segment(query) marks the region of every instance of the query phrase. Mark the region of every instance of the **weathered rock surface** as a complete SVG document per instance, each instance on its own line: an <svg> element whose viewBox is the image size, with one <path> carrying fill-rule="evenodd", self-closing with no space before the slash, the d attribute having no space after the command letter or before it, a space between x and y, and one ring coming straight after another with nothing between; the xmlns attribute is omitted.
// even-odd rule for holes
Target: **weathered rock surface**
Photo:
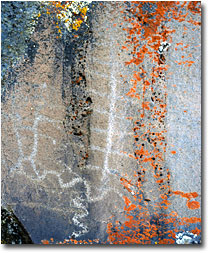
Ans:
<svg viewBox="0 0 210 253"><path fill-rule="evenodd" d="M152 92L147 90L144 100L141 84L136 88L142 98L134 99L125 95L130 92L133 75L140 68L135 65L124 65L132 56L132 48L122 50L128 35L124 28L132 27L124 19L128 7L125 2L105 2L96 4L92 14L91 24L86 33L68 41L56 38L54 30L47 19L43 19L31 39L36 48L33 60L23 61L16 68L17 76L14 85L5 96L2 105L2 200L13 208L14 212L29 233L34 243L41 243L42 239L61 241L67 238L107 240L107 226L112 216L114 220L125 221L124 210L125 203L123 197L132 199L137 188L135 184L129 186L129 191L122 183L123 178L135 179L134 172L145 173L142 189L145 204L151 217L162 213L162 211L154 211L154 207L160 202L160 194L165 193L168 189L161 190L161 186L157 184L149 163L145 165L145 170L140 169L139 160L135 159L139 145L143 144L152 152L151 143L146 138L142 143L134 129L134 122L138 122L143 102L151 98ZM200 202L201 186L200 169L200 48L195 46L200 45L200 28L195 28L194 35L190 32L183 36L183 27L187 24L188 29L194 29L192 24L171 21L170 27L177 30L172 36L173 43L166 55L166 64L170 65L168 72L173 74L161 77L155 90L167 105L167 115L162 124L155 125L151 111L145 110L146 119L140 131L139 136L154 126L157 132L168 130L163 135L167 144L167 150L158 166L163 168L163 178L168 178L168 187L174 191L187 192L199 192L195 200ZM200 217L200 209L189 209L186 204L187 200L178 193L169 197L171 204L163 213L168 214L175 210L180 217ZM174 65L174 61L182 57L182 50L175 51L176 43L188 44L193 39L189 51L196 63L191 68ZM144 62L144 69L149 73L154 66L149 57ZM176 149L175 156L170 152ZM168 98L164 95L167 88ZM142 41L142 47L147 41ZM160 150L164 147L158 144Z"/></svg>

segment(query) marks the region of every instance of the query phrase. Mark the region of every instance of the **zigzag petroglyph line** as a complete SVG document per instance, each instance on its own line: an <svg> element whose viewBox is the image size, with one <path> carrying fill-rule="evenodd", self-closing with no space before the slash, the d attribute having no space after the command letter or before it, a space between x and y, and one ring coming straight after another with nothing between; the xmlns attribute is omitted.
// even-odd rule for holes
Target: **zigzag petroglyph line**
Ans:
<svg viewBox="0 0 210 253"><path fill-rule="evenodd" d="M93 193L91 187L91 183L86 180L76 173L70 168L65 164L61 162L60 166L65 167L71 174L72 179L64 183L62 179L62 175L65 170L58 172L54 170L48 170L44 168L40 172L36 164L36 159L38 150L39 138L41 136L47 136L39 132L39 122L47 122L53 125L54 127L59 128L58 123L60 124L63 121L52 119L46 116L41 114L36 110L33 111L34 115L34 120L32 126L26 126L22 125L22 118L16 111L16 102L14 97L12 109L12 113L10 116L13 122L13 126L15 133L17 141L19 154L18 161L10 172L11 173L23 174L32 181L41 182L50 175L53 175L57 177L60 189L65 189L74 188L78 183L83 183L86 189L86 193L87 201L90 203L103 200L103 199L108 193L113 191L117 194L122 198L122 194L113 186L111 184L107 185L96 194ZM79 212L78 214L76 211L72 219L75 226L79 228L78 230L73 232L70 236L79 237L80 235L88 232L88 229L84 222L83 223L84 218L88 216L88 212L87 207L83 199L80 198L80 196L77 196L71 200L74 207L78 208ZM32 139L33 141L32 150L30 154L24 156L22 145L22 140L18 130L25 129L30 131L33 135ZM115 170L106 167L106 173L102 168L90 165L87 169L93 169L102 170L103 176L107 177L108 174L114 175L119 177L119 173ZM35 178L26 173L25 168L22 164L25 161L29 161L31 165L36 176ZM51 141L54 142L55 140L49 135ZM56 210L60 208L55 207ZM100 181L103 182L103 179Z"/></svg>

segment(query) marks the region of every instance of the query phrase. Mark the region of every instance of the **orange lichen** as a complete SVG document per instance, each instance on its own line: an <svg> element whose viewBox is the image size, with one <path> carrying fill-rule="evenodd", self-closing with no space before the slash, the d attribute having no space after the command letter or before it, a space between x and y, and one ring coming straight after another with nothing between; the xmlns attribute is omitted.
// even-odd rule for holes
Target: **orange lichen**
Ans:
<svg viewBox="0 0 210 253"><path fill-rule="evenodd" d="M152 119L156 119L159 124L163 124L167 113L166 104L167 98L166 85L162 86L164 90L158 90L158 82L162 77L163 73L167 71L169 66L165 64L166 59L158 55L157 51L162 41L170 41L172 44L172 34L177 31L171 29L164 24L166 20L174 19L180 22L184 21L188 18L188 13L183 13L178 7L178 2L161 2L155 2L157 8L151 13L142 10L145 2L131 2L131 12L133 16L125 17L125 21L130 23L130 28L123 28L128 34L126 42L122 49L128 51L128 46L133 57L124 64L137 66L140 70L133 72L133 79L130 80L131 85L130 90L126 95L132 98L137 98L142 100L140 112L139 116L139 120L135 120L133 128L136 148L134 152L135 155L129 154L129 157L136 159L139 165L139 170L135 171L134 176L138 182L121 177L121 183L128 192L133 194L131 198L124 197L125 205L124 210L127 221L116 230L116 226L111 223L107 231L109 235L109 242L115 244L125 244L129 243L150 244L156 237L155 244L175 244L175 232L178 232L177 225L185 223L200 223L200 218L179 218L177 212L172 212L166 216L162 210L167 209L171 205L169 197L173 194L178 195L187 199L187 204L190 209L200 208L200 204L196 201L190 200L197 197L198 193L184 193L180 191L172 191L170 184L170 176L169 169L162 170L167 145L165 136L167 129L159 130L155 124L146 122L149 114ZM146 168L151 168L154 172L154 178L160 192L160 200L153 205L154 213L158 220L170 225L175 228L171 230L166 229L161 232L160 225L156 224L152 224L152 218L149 211L150 199L144 199L144 194L142 188L145 176ZM144 61L146 57L151 59L154 66L149 74L144 67ZM195 61L186 60L184 61L174 61L179 65L185 64L190 67ZM176 43L176 50L183 49L190 47L182 42ZM182 2L181 7L189 6L189 10L193 10L197 4L190 5L186 2ZM172 150L170 154L176 154L176 150ZM145 143L148 143L150 148L146 148ZM147 41L143 46L141 40ZM188 30L185 26L183 31L187 32ZM149 106L152 100L153 107ZM196 21L190 23L197 25ZM141 94L138 89L142 89ZM155 132L150 130L155 128ZM115 228L115 233L111 228ZM181 59L186 57L184 54ZM165 235L166 239L162 239ZM192 58L192 55L187 56ZM150 98L148 94L151 94Z"/></svg>
<svg viewBox="0 0 210 253"><path fill-rule="evenodd" d="M49 244L51 243L47 240L42 240L42 242L41 240L42 244Z"/></svg>
<svg viewBox="0 0 210 253"><path fill-rule="evenodd" d="M180 191L173 191L173 194L178 195L184 198L187 198L187 202L186 204L189 209L196 209L200 208L200 203L197 201L189 201L193 198L194 198L198 197L198 193L196 192L185 193Z"/></svg>
<svg viewBox="0 0 210 253"><path fill-rule="evenodd" d="M42 11L38 15L39 18L45 11L46 13L50 17L56 18L57 22L53 21L54 24L56 24L57 31L59 35L55 37L57 38L61 38L63 32L64 26L69 31L74 32L72 31L77 31L80 27L82 23L86 23L88 7L89 3L84 1L79 2L75 1L49 1L42 5Z"/></svg>
<svg viewBox="0 0 210 253"><path fill-rule="evenodd" d="M187 204L188 208L191 209L196 209L200 208L200 203L197 201L188 201Z"/></svg>
<svg viewBox="0 0 210 253"><path fill-rule="evenodd" d="M186 21L194 25L200 25L200 23L188 18L188 13L182 13L182 8L186 8L194 14L200 13L197 3L187 2L180 3L171 1L165 2L159 1L155 1L156 9L152 12L142 10L146 2L135 1L130 3L131 7L129 11L131 15L125 15L125 22L130 24L123 30L127 32L127 38L124 45L120 47L131 55L131 59L126 62L125 66L133 65L136 69L131 73L132 79L128 81L131 86L126 94L129 98L141 99L138 119L136 121L136 115L127 117L128 120L132 120L134 124L133 131L133 135L135 146L134 154L128 154L124 151L120 152L136 160L139 168L134 170L134 178L129 178L126 174L120 178L120 182L127 192L127 196L123 196L124 201L123 218L127 220L122 223L118 221L112 222L113 217L110 217L110 221L107 225L108 241L103 243L118 244L174 244L176 236L180 225L200 224L201 219L196 217L187 218L189 217L180 218L177 212L173 211L167 214L165 211L171 205L170 198L173 194L185 198L189 209L195 209L200 208L200 202L191 199L198 197L198 193L194 192L186 193L179 191L173 191L170 185L171 175L168 168L165 168L166 136L167 131L164 124L167 111L167 99L166 84L160 85L163 81L169 67L166 63L165 56L158 54L158 50L162 42L167 41L172 42L172 34L176 32L167 26L168 22L173 19L179 22ZM155 191L159 192L159 196L156 200L146 197L143 188L147 170L154 176ZM72 239L64 241L67 244L86 244L99 243L99 240L79 240ZM175 50L184 50L189 47L181 41L176 44ZM144 61L146 60L150 59L153 64L150 72L145 70ZM190 67L194 62L189 60L183 61L174 61L179 65L185 64ZM201 231L197 228L192 231L197 234ZM155 120L148 123L148 116ZM176 150L172 150L170 154L176 154ZM184 29L187 33L188 29L184 25ZM187 57L183 55L181 59ZM151 7L154 3L150 3ZM177 87L174 83L173 87Z"/></svg>
<svg viewBox="0 0 210 253"><path fill-rule="evenodd" d="M132 202L125 196L123 197L124 199L126 207L127 206Z"/></svg>
<svg viewBox="0 0 210 253"><path fill-rule="evenodd" d="M196 228L190 231L194 234L195 234L199 235L201 232L201 230L196 227Z"/></svg>
<svg viewBox="0 0 210 253"><path fill-rule="evenodd" d="M178 195L184 198L187 198L189 201L191 198L195 198L198 197L198 193L196 192L185 193L180 191L173 191L173 194Z"/></svg>

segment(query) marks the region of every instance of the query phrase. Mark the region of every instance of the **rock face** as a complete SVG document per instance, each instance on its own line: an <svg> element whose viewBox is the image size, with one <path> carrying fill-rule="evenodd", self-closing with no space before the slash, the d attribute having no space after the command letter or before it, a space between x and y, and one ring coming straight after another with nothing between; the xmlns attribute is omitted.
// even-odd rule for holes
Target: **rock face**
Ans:
<svg viewBox="0 0 210 253"><path fill-rule="evenodd" d="M142 62L138 64L132 59L139 59L143 56L142 48L147 48L146 29L153 21L153 16L146 20L144 34L137 24L142 22L133 10L136 4L121 2L100 2L93 5L89 28L78 36L61 39L56 37L55 29L46 16L41 19L36 30L32 35L27 59L22 60L15 68L16 77L11 88L6 86L2 103L2 203L12 207L16 215L29 233L34 243L40 244L42 240L52 238L56 242L69 238L80 240L97 239L101 242L116 243L115 237L119 227L115 228L115 224L122 224L133 230L142 217L150 223L154 231L160 230L153 238L125 242L130 243L165 243L176 243L176 232L191 230L196 234L195 244L200 240L200 204L201 191L200 168L200 77L200 26L189 21L200 22L200 15L195 6L182 7L184 14L189 13L190 19L181 21L175 18L169 21L170 30L175 30L172 34L162 36L167 29L163 27L158 31L157 44L151 52L147 50ZM170 48L159 54L155 48L159 47L165 36L170 38ZM135 58L137 47L141 48L139 58ZM126 221L135 219L139 220L129 225ZM144 17L147 6L141 6ZM171 236L165 230L174 230ZM158 7L153 2L151 10ZM139 213L133 209L139 205ZM184 58L186 62L179 64Z"/></svg>
<svg viewBox="0 0 210 253"><path fill-rule="evenodd" d="M33 244L32 240L23 226L11 210L8 210L4 208L1 208L1 244Z"/></svg>

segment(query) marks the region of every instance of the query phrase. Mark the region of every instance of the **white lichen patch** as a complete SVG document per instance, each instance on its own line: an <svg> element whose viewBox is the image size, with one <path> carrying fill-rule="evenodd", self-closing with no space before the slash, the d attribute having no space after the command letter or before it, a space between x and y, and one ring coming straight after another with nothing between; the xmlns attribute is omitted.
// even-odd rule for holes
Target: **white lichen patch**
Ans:
<svg viewBox="0 0 210 253"><path fill-rule="evenodd" d="M160 43L162 44L159 46L158 52L159 54L163 54L164 52L168 51L168 50L171 45L169 42L165 41Z"/></svg>
<svg viewBox="0 0 210 253"><path fill-rule="evenodd" d="M90 5L91 1L71 1L73 2L68 2L63 6L62 7L62 11L59 11L61 12L57 14L57 18L64 23L68 31L74 30L78 30L82 23L86 23L87 19L87 13L89 9L89 3ZM58 2L56 6L57 7L59 7L60 6Z"/></svg>
<svg viewBox="0 0 210 253"><path fill-rule="evenodd" d="M194 234L188 231L184 232L181 232L176 235L176 244L198 244L198 243L197 236L198 238L197 234Z"/></svg>

